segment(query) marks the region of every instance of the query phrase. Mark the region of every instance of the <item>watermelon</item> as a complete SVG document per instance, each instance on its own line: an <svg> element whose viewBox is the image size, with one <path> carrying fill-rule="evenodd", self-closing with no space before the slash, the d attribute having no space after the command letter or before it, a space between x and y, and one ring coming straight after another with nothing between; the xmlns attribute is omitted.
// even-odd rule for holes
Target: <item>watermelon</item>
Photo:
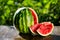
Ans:
<svg viewBox="0 0 60 40"><path fill-rule="evenodd" d="M40 34L42 36L47 36L51 34L54 28L53 24L50 22L41 22L43 23L39 23L34 25L30 27L30 31L35 35Z"/></svg>
<svg viewBox="0 0 60 40"><path fill-rule="evenodd" d="M51 34L54 28L54 27L53 23L49 22L43 22L43 24L42 22L40 26L37 30L38 34L40 34L42 36L47 36Z"/></svg>
<svg viewBox="0 0 60 40"><path fill-rule="evenodd" d="M20 33L27 34L25 33L30 33L30 32L29 28L33 25L37 24L38 22L38 18L36 12L31 8L27 9L27 8L23 10L21 10L20 14L19 25L19 29Z"/></svg>
<svg viewBox="0 0 60 40"><path fill-rule="evenodd" d="M20 14L19 18L20 16L19 23L19 28L18 26L20 33L27 34L25 33L30 33L30 30L33 34L37 35L35 34L40 34L42 36L47 36L51 34L54 28L54 27L53 23L49 22L46 22L38 23L38 17L36 12L31 8L25 8L23 11L22 9L20 13L19 11ZM18 11L17 10L17 12L18 12Z"/></svg>

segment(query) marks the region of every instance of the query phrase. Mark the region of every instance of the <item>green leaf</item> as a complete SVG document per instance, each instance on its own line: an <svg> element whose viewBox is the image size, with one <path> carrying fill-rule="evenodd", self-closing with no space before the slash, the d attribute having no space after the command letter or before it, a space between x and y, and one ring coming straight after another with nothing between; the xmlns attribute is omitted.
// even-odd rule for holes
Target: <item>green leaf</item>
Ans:
<svg viewBox="0 0 60 40"><path fill-rule="evenodd" d="M8 10L7 8L4 14L5 17L8 17L10 12L10 11L9 7Z"/></svg>
<svg viewBox="0 0 60 40"><path fill-rule="evenodd" d="M42 6L41 2L38 2L38 3L34 5L40 7Z"/></svg>
<svg viewBox="0 0 60 40"><path fill-rule="evenodd" d="M6 3L9 5L13 5L14 3L15 2L11 0Z"/></svg>
<svg viewBox="0 0 60 40"><path fill-rule="evenodd" d="M52 4L56 4L58 1L59 0L51 0Z"/></svg>
<svg viewBox="0 0 60 40"><path fill-rule="evenodd" d="M51 1L47 3L44 8L49 9L51 2Z"/></svg>
<svg viewBox="0 0 60 40"><path fill-rule="evenodd" d="M45 4L49 2L49 0L43 0L44 5Z"/></svg>

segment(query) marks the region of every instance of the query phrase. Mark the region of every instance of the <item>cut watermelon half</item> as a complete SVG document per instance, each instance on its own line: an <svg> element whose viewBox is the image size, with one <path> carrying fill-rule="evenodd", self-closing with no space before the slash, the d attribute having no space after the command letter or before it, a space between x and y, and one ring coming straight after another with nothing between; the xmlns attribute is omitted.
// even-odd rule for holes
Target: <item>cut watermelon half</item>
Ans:
<svg viewBox="0 0 60 40"><path fill-rule="evenodd" d="M43 25L39 25L41 26L37 29L37 31L41 36L47 36L51 34L54 28L54 25L50 22L45 22L41 23Z"/></svg>

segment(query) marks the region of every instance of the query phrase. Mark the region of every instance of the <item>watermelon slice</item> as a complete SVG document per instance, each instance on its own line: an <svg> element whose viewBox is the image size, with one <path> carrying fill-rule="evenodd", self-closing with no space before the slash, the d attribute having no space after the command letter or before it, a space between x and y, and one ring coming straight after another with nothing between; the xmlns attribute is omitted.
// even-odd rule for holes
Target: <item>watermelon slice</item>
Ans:
<svg viewBox="0 0 60 40"><path fill-rule="evenodd" d="M37 30L37 32L42 36L47 36L51 34L54 28L53 24L50 22L43 22L43 24L42 22L40 26Z"/></svg>
<svg viewBox="0 0 60 40"><path fill-rule="evenodd" d="M41 22L43 23L39 23L34 25L30 27L30 31L34 34L36 35L37 33L41 35L42 36L47 36L51 34L54 28L54 25L50 22Z"/></svg>

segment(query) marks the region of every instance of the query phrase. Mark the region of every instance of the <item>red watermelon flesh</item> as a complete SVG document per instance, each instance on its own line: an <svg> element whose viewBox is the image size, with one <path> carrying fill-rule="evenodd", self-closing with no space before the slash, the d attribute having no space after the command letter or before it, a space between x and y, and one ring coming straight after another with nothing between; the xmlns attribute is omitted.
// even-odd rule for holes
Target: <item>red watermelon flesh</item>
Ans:
<svg viewBox="0 0 60 40"><path fill-rule="evenodd" d="M32 13L32 15L34 19L34 25L31 26L30 29L33 34L36 34L38 32L40 35L45 36L46 36L52 33L54 27L52 23L50 22L43 22L38 24L38 17L35 11L31 8L29 8ZM36 33L36 31L37 31L37 32Z"/></svg>
<svg viewBox="0 0 60 40"><path fill-rule="evenodd" d="M38 17L36 12L31 8L29 8L32 13L32 15L34 19L34 25L37 24L38 24Z"/></svg>
<svg viewBox="0 0 60 40"><path fill-rule="evenodd" d="M36 30L40 27L41 24L36 24L32 26L31 25L30 29L33 34L37 34Z"/></svg>
<svg viewBox="0 0 60 40"><path fill-rule="evenodd" d="M38 17L36 12L31 8L28 9L31 11L34 21L34 25L30 26L30 29L33 34L36 34L36 29L37 29L39 24L38 23Z"/></svg>
<svg viewBox="0 0 60 40"><path fill-rule="evenodd" d="M50 22L43 22L41 26L40 24L40 26L37 30L38 33L43 36L46 36L52 33L54 27L52 23Z"/></svg>

